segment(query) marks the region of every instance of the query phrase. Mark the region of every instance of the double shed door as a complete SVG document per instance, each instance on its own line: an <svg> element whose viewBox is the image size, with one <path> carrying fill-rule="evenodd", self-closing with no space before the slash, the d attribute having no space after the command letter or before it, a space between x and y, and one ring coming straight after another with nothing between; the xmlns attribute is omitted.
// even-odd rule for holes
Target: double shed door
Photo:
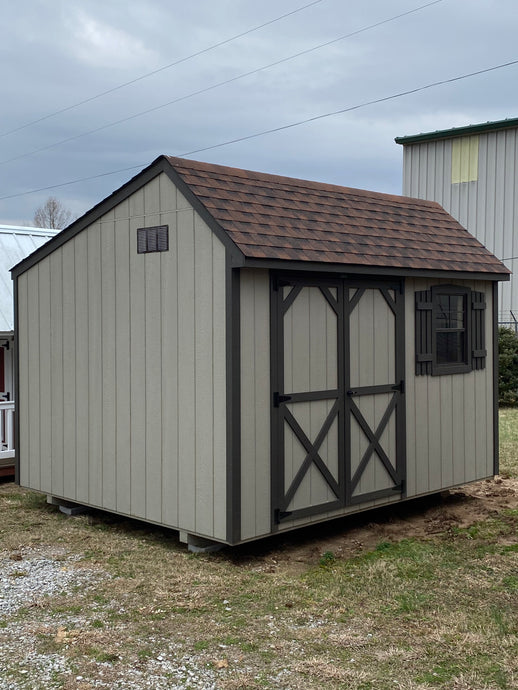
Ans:
<svg viewBox="0 0 518 690"><path fill-rule="evenodd" d="M294 277L276 274L272 279L272 502L274 523L332 511L343 507L397 494L404 496L405 487L404 341L404 311L403 284L399 281L320 277Z"/></svg>

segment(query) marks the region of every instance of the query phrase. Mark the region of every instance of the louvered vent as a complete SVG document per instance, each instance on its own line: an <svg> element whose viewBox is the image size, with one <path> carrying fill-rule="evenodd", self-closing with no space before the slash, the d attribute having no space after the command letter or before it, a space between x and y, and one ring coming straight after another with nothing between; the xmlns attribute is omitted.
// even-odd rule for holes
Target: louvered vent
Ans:
<svg viewBox="0 0 518 690"><path fill-rule="evenodd" d="M144 253L159 252L168 251L169 247L168 229L168 225L161 225L137 229L137 253L141 254Z"/></svg>

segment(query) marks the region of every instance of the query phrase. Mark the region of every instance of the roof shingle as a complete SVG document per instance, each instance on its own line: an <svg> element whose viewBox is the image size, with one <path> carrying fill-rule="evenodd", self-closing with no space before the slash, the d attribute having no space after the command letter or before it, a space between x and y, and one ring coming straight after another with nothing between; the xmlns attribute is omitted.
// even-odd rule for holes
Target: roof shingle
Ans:
<svg viewBox="0 0 518 690"><path fill-rule="evenodd" d="M166 157L175 171L246 258L287 260L381 267L505 274L510 273L505 266L438 204L434 202L367 191L249 171L172 157Z"/></svg>

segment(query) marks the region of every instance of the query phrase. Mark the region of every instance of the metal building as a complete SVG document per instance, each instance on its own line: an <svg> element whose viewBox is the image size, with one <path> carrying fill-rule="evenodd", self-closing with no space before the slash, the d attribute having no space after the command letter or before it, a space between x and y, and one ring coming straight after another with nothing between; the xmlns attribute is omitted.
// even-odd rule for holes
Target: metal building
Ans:
<svg viewBox="0 0 518 690"><path fill-rule="evenodd" d="M14 436L15 403L14 396L14 370L13 363L14 341L13 288L9 269L56 234L57 230L20 226L0 225L0 476L14 474L14 459L15 455Z"/></svg>
<svg viewBox="0 0 518 690"><path fill-rule="evenodd" d="M495 309L498 281L508 279L508 270L436 203L293 179L162 156L15 268L18 381L18 479L21 485L47 493L51 501L90 505L174 528L192 548L210 541L234 544L494 475L498 465Z"/></svg>
<svg viewBox="0 0 518 690"><path fill-rule="evenodd" d="M417 198L433 200L439 203L514 272L518 264L518 138L518 118L515 118L409 136L398 137L395 141L403 146L403 194ZM518 279L511 277L511 281L501 288L499 304L499 322L518 328Z"/></svg>

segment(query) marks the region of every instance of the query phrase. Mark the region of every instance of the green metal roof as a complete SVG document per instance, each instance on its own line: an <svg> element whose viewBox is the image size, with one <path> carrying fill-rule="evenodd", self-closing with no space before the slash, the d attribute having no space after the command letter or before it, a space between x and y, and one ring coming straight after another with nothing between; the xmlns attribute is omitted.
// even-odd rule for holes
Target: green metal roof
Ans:
<svg viewBox="0 0 518 690"><path fill-rule="evenodd" d="M443 139L447 139L464 136L469 136L487 132L518 127L518 118L508 118L508 119L461 127L457 127L445 130L438 130L433 132L407 136L396 137L395 142L402 145L405 145Z"/></svg>

